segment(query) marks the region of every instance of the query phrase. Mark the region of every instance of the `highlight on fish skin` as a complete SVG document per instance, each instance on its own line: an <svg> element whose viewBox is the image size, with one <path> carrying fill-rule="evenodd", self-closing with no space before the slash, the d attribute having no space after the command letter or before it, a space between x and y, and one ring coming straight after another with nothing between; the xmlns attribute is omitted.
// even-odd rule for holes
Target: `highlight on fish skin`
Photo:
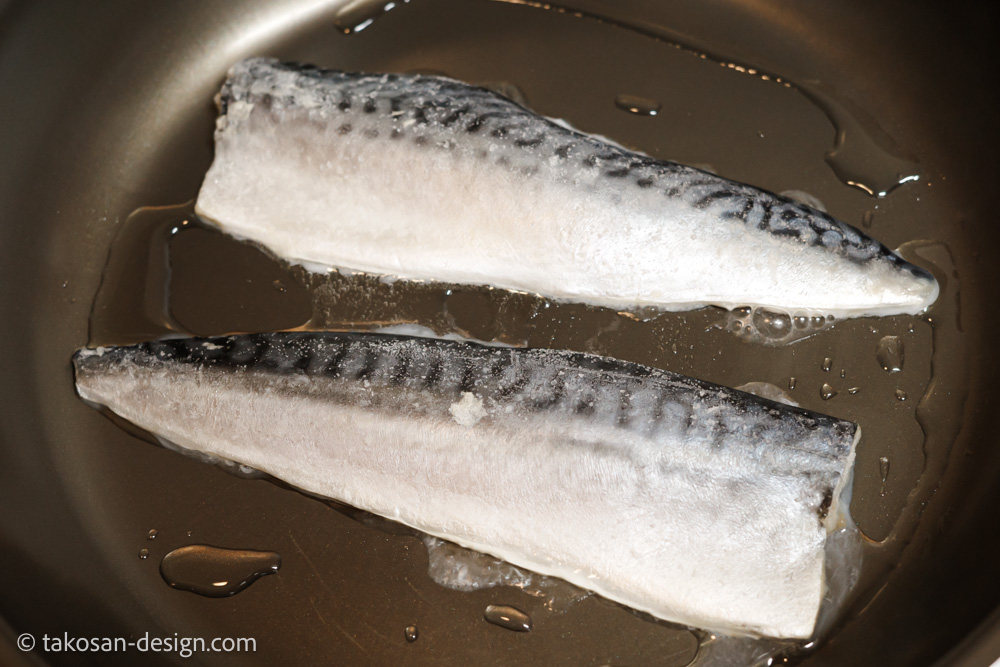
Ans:
<svg viewBox="0 0 1000 667"><path fill-rule="evenodd" d="M940 288L934 278L854 227L791 199L682 165L638 154L548 120L491 91L433 75L351 74L255 57L234 65L220 93L214 157L195 204L199 214L235 236L256 241L290 262L422 280L487 285L620 309L647 307L679 311L713 304L727 308L762 307L794 315L846 317L920 313L936 299Z"/></svg>
<svg viewBox="0 0 1000 667"><path fill-rule="evenodd" d="M451 341L377 334L298 332L164 340L131 346L79 350L74 358L77 391L84 400L104 407L190 455L257 468L303 491L337 500L543 574L555 576L658 618L729 634L793 638L811 637L825 592L828 549L840 523L845 522L855 447L861 431L855 424L650 367L587 354L549 350L494 347Z"/></svg>

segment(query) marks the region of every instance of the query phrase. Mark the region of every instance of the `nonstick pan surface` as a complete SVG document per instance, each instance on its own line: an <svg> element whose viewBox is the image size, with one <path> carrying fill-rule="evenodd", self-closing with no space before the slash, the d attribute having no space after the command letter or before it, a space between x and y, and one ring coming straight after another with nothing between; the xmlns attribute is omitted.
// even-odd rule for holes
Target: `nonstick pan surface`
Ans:
<svg viewBox="0 0 1000 667"><path fill-rule="evenodd" d="M504 587L465 593L443 589L428 578L426 550L418 538L361 522L336 508L265 480L247 480L143 442L83 404L74 394L69 357L82 345L134 341L174 329L198 333L292 328L310 320L317 328L370 328L384 323L415 322L446 333L610 354L731 385L760 380L783 387L805 407L855 420L863 425L852 511L866 537L863 578L828 641L796 660L812 665L987 665L1000 655L1000 530L1000 447L992 419L998 386L995 192L998 139L992 92L997 57L986 49L996 15L970 2L942 8L930 3L576 2L569 12L522 2L412 0L384 13L342 9L348 3L284 0L272 3L0 3L0 299L3 413L0 417L0 662L14 664L686 664L695 653L696 635L591 597L554 611L526 592ZM803 191L940 277L944 296L925 316L844 321L790 345L770 346L736 335L721 312L622 314L487 290L391 284L346 275L321 285L256 250L199 227L161 243L126 233L178 213L173 209L129 217L138 208L182 206L194 198L212 155L213 97L231 63L249 55L268 55L349 70L437 72L502 89L538 111L660 157L711 168L719 174L777 191ZM281 569L231 598L211 599L167 587L156 566L168 551L189 544L272 550L282 555ZM20 651L14 643L21 634L86 637L254 637L254 653L82 653ZM512 604L532 614L534 630L515 634L482 621L487 604ZM874 352L886 334L902 338L908 356L899 374L880 369ZM166 319L151 318L133 285L158 286L169 295ZM860 188L884 189L910 174L918 177L877 198ZM656 115L630 112L638 98L658 106ZM164 256L173 271L156 282ZM415 624L420 636L410 643L404 629Z"/></svg>

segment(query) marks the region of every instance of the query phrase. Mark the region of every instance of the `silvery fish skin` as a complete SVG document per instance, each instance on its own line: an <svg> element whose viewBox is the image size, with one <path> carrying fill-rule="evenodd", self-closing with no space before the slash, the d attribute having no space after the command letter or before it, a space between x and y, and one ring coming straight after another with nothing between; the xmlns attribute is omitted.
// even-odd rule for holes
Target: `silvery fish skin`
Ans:
<svg viewBox="0 0 1000 667"><path fill-rule="evenodd" d="M851 316L919 313L935 300L940 289L934 278L853 227L790 199L688 167L638 154L547 120L488 90L436 76L344 73L256 58L234 65L219 95L215 158L198 195L196 212L235 236L255 240L288 261L421 280L488 285L622 309L645 307L682 310L711 304L725 307L762 306L793 314Z"/></svg>
<svg viewBox="0 0 1000 667"><path fill-rule="evenodd" d="M155 341L134 346L80 350L74 358L78 394L185 450L259 469L310 493L332 498L543 574L553 575L660 618L727 633L802 638L811 636L824 592L824 548L828 535L847 512L840 494L848 487L859 429L853 424L650 367L592 355L560 351L489 347L468 343L377 334L296 332Z"/></svg>

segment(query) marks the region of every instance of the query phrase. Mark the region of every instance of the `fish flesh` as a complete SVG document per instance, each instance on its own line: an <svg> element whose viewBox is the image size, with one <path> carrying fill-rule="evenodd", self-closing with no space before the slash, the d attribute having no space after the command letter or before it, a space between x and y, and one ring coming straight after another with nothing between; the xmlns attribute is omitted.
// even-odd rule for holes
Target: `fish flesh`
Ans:
<svg viewBox="0 0 1000 667"><path fill-rule="evenodd" d="M215 157L197 197L196 212L228 233L257 242L290 262L419 280L486 285L620 309L760 306L794 315L865 316L921 312L935 300L940 289L934 277L855 228L805 204L687 166L648 157L544 118L489 90L438 76L346 73L256 57L234 65L217 99L220 113L215 134Z"/></svg>
<svg viewBox="0 0 1000 667"><path fill-rule="evenodd" d="M332 498L543 574L552 575L663 619L727 633L804 639L812 634L824 590L824 543L846 510L840 496L848 488L859 430L856 425L672 373L614 359L564 351L491 347L451 341L375 334L296 332L163 340L131 346L79 350L74 358L77 391L84 400L105 407L181 450L258 469L310 493Z"/></svg>
<svg viewBox="0 0 1000 667"><path fill-rule="evenodd" d="M82 349L74 357L77 392L85 401L104 407L183 451L263 471L308 493L331 498L543 574L552 575L659 618L726 633L791 638L810 637L824 593L824 546L847 510L842 494L849 488L859 428L854 424L651 367L588 354L551 350L495 347L444 340L366 333L290 332L161 340L132 346Z"/></svg>

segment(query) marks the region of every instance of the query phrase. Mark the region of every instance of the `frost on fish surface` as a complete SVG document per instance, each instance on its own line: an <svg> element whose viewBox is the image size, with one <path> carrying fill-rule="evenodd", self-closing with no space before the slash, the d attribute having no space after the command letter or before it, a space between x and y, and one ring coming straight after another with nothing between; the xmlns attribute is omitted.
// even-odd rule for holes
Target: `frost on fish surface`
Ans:
<svg viewBox="0 0 1000 667"><path fill-rule="evenodd" d="M447 341L368 334L294 332L197 339L162 340L75 358L79 395L184 448L260 470L305 491L340 501L544 575L554 576L660 618L730 633L808 638L824 594L825 540L841 519L858 430L856 425L649 367L581 353L481 346ZM452 407L465 401L475 420L458 421Z"/></svg>
<svg viewBox="0 0 1000 667"><path fill-rule="evenodd" d="M372 333L437 339L461 342L468 342L491 347L516 347L513 345L500 341L471 338L452 332L440 335L431 328L414 323L400 323L373 329Z"/></svg>
<svg viewBox="0 0 1000 667"><path fill-rule="evenodd" d="M468 134L481 134L505 140L505 164L531 177L539 172L537 155L543 152L560 164L575 158L602 178L623 179L639 189L659 190L666 197L683 199L695 209L715 208L725 217L738 218L749 226L792 237L807 245L820 245L858 261L882 255L903 266L905 261L858 230L793 200L713 176L697 169L636 154L620 146L577 132L562 122L546 119L491 91L438 76L386 74L354 74L256 58L235 67L220 96L222 129L248 120L250 106L260 104L275 110L338 108L345 118L358 113L389 117L396 120L389 137L408 138L420 145L432 144L429 136L456 128ZM435 137L433 146L442 150L463 150L457 142ZM349 135L356 129L346 122L337 128L338 134ZM358 128L369 139L379 138L378 130ZM523 165L512 164L518 149L525 155ZM234 104L242 111L226 116Z"/></svg>
<svg viewBox="0 0 1000 667"><path fill-rule="evenodd" d="M462 392L461 398L449 406L449 411L457 423L468 428L474 425L488 414L483 405L483 401L471 392Z"/></svg>
<svg viewBox="0 0 1000 667"><path fill-rule="evenodd" d="M285 259L404 278L494 286L619 308L652 307L686 309L711 304L725 307L756 306L841 316L919 312L936 298L938 287L933 277L851 226L799 202L690 167L641 155L556 124L486 89L435 76L347 73L253 58L234 66L220 94L215 159L198 196L197 211L234 235L258 241Z"/></svg>

